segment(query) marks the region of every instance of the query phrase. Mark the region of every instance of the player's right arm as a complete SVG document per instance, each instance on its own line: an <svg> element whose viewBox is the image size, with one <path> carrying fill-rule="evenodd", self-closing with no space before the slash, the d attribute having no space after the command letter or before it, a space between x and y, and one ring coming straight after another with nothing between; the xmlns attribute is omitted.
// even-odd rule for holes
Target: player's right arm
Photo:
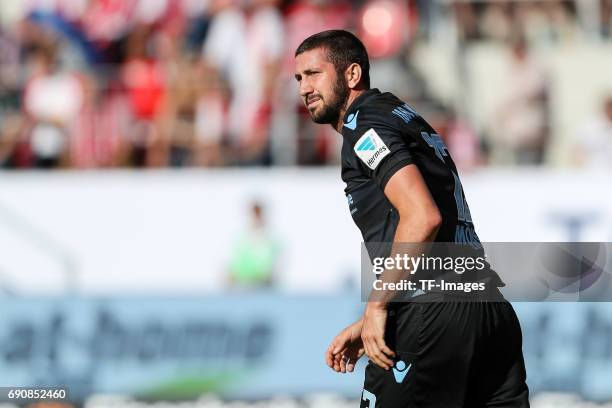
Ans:
<svg viewBox="0 0 612 408"><path fill-rule="evenodd" d="M361 337L363 320L359 319L358 321L345 328L335 337L326 351L325 356L327 365L335 371L344 373L353 371L357 360L365 354L365 351Z"/></svg>
<svg viewBox="0 0 612 408"><path fill-rule="evenodd" d="M399 219L393 243L428 243L434 241L441 222L441 215L417 166L413 164L408 164L395 172L389 179L384 189L384 193L399 213ZM387 314L387 306L396 294L394 291L378 291L372 293L364 312L363 319L362 337L366 354L376 364L386 370L394 365L390 358L394 355L384 341L384 337ZM380 278L384 281L388 279L396 281L407 277L408 272L398 275L386 270ZM410 246L410 250L416 252L408 256L415 256L422 251L416 246ZM396 252L403 255L404 251L398 249L394 246L390 257L394 257Z"/></svg>

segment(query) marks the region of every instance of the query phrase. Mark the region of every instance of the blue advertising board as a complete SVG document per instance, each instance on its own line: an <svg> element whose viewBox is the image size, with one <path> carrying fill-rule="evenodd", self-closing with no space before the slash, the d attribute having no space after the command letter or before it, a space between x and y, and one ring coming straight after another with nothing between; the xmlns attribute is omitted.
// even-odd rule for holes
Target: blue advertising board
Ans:
<svg viewBox="0 0 612 408"><path fill-rule="evenodd" d="M251 294L246 293L219 297L192 298L61 298L37 299L7 298L0 300L0 386L67 385L73 398L83 398L92 393L113 392L155 399L189 399L208 392L229 398L263 398L281 394L299 396L314 392L328 391L358 398L363 380L363 361L355 374L336 375L324 363L323 354L333 336L342 328L357 318L362 307L357 294L337 296L287 296L271 293ZM515 307L522 325L529 384L533 393L546 390L576 392L589 399L600 400L612 398L612 303L516 303Z"/></svg>

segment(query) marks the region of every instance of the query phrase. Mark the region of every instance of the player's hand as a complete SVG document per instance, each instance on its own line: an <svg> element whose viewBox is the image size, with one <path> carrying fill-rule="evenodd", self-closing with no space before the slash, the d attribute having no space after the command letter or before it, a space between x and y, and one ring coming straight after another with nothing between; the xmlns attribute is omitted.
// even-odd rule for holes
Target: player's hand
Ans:
<svg viewBox="0 0 612 408"><path fill-rule="evenodd" d="M363 356L365 352L361 338L362 321L361 319L342 330L332 341L325 354L326 361L327 365L335 371L344 373L353 371L356 363L359 358Z"/></svg>
<svg viewBox="0 0 612 408"><path fill-rule="evenodd" d="M371 361L382 368L386 370L393 367L394 362L390 359L396 355L386 344L384 340L384 336L387 317L387 310L383 307L378 306L375 302L370 302L366 308L363 319L363 326L361 336L364 345L365 351Z"/></svg>

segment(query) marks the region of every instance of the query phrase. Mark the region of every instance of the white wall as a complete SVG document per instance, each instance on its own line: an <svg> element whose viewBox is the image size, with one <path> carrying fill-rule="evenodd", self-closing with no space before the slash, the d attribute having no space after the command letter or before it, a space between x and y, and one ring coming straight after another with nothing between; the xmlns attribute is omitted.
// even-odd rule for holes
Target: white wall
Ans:
<svg viewBox="0 0 612 408"><path fill-rule="evenodd" d="M109 294L132 293L204 293L217 291L225 286L225 271L232 244L248 222L248 205L254 197L266 203L270 226L283 245L281 288L290 292L335 292L350 279L359 282L359 255L361 238L349 215L338 168L318 170L299 170L295 169L199 171L48 173L0 173L0 291L15 291L19 293L55 293L70 289L85 293ZM485 170L463 175L463 183L480 238L484 241L565 241L570 239L567 223L559 220L568 216L589 219L580 231L580 240L612 241L612 195L607 174L562 172L539 170Z"/></svg>

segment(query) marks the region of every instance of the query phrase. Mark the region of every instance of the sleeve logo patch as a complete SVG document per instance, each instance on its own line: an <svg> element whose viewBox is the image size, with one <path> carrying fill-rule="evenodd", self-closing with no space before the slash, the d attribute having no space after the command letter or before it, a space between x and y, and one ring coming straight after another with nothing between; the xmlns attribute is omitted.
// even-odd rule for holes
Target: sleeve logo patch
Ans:
<svg viewBox="0 0 612 408"><path fill-rule="evenodd" d="M384 157L388 155L390 151L383 141L373 128L371 128L362 135L356 143L354 147L354 150L358 157L372 170L376 169Z"/></svg>

